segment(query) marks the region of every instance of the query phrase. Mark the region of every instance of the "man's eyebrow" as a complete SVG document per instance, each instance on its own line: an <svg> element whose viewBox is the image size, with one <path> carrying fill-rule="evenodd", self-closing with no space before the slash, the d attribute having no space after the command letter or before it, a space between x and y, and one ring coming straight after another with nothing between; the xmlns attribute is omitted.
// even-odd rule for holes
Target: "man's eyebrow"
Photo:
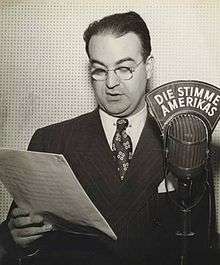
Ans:
<svg viewBox="0 0 220 265"><path fill-rule="evenodd" d="M127 57L119 60L115 63L116 65L120 64L124 62L129 62L127 61L135 62L135 60L134 59L130 57ZM107 66L102 62L99 61L95 59L90 59L90 63L93 64L94 64L96 63L101 65L105 67Z"/></svg>
<svg viewBox="0 0 220 265"><path fill-rule="evenodd" d="M120 60L116 62L116 64L120 64L124 62L129 62L127 61L135 62L135 60L134 59L130 57L125 57L127 58L120 59Z"/></svg>
<svg viewBox="0 0 220 265"><path fill-rule="evenodd" d="M94 59L91 59L89 60L91 64L95 64L96 63L101 65L105 67L106 67L105 64L99 61Z"/></svg>

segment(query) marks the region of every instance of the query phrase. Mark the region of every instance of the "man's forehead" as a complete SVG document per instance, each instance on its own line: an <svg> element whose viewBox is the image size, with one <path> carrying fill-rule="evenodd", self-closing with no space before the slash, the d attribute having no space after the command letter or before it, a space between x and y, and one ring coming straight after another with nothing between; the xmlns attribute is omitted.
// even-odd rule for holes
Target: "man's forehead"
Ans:
<svg viewBox="0 0 220 265"><path fill-rule="evenodd" d="M90 59L92 60L96 60L101 61L101 59L109 59L111 58L115 60L113 61L119 61L120 59L127 58L132 58L134 59L141 54L141 43L139 37L134 33L132 31L121 36L117 36L112 33L103 33L95 35L92 36L89 43L89 49Z"/></svg>

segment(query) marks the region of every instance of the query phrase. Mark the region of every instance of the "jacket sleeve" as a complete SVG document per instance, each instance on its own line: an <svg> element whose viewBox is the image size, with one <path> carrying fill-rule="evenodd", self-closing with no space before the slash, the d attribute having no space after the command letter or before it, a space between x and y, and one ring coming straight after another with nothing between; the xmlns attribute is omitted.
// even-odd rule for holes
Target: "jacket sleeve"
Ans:
<svg viewBox="0 0 220 265"><path fill-rule="evenodd" d="M17 253L18 249L12 237L8 227L8 223L10 219L10 213L15 206L16 208L16 205L14 201L13 201L10 208L7 218L0 226L0 263L1 265L5 265L16 264L15 261L16 261L18 257Z"/></svg>
<svg viewBox="0 0 220 265"><path fill-rule="evenodd" d="M7 265L14 264L12 265L18 264L19 257L30 253L30 248L29 250L25 248L25 250L17 246L12 237L10 231L8 227L8 225L11 215L11 211L16 207L16 203L13 201L9 210L6 220L1 224L0 225L0 264L3 265ZM28 149L29 150L35 150L39 151L43 150L43 145L42 141L43 137L42 138L41 130L37 130L34 134L29 144Z"/></svg>

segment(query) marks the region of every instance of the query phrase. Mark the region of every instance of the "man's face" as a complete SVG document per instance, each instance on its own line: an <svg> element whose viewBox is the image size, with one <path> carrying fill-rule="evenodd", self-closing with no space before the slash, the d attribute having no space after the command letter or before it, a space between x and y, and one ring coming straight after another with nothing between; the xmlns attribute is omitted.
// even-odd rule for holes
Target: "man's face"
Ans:
<svg viewBox="0 0 220 265"><path fill-rule="evenodd" d="M102 109L111 115L119 117L124 117L132 115L136 113L143 108L145 99L144 98L147 80L150 76L150 70L152 65L152 61L150 58L144 63L141 52L141 44L138 36L133 33L128 33L120 37L116 37L110 33L93 35L89 43L89 52L91 64L91 73L96 69L106 70L110 70L122 67L129 67L133 68L137 67L133 73L133 77L128 80L122 80L116 75L114 71L108 71L108 73L105 80L100 81L92 80L92 84L94 89L97 102Z"/></svg>

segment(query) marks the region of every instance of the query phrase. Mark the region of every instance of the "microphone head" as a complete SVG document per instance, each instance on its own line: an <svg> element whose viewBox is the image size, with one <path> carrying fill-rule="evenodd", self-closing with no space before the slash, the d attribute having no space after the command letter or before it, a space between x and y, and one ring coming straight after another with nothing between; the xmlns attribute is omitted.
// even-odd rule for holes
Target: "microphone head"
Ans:
<svg viewBox="0 0 220 265"><path fill-rule="evenodd" d="M182 114L177 116L172 119L168 126L167 133L167 160L169 169L178 177L189 177L191 178L200 175L204 169L207 160L208 144L208 135L207 128L204 122L198 117L192 114Z"/></svg>

